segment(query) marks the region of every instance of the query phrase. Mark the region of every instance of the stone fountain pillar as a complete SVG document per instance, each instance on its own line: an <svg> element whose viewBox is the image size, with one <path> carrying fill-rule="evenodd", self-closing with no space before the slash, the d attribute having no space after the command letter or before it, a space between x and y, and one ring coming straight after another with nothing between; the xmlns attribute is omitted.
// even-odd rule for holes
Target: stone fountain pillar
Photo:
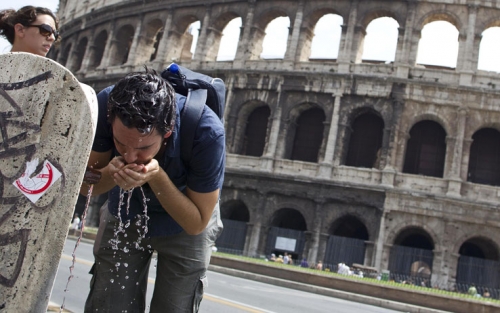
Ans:
<svg viewBox="0 0 500 313"><path fill-rule="evenodd" d="M97 116L97 100L94 90L86 85L79 83L67 69L52 60L26 53L7 53L0 56L0 312L45 312L49 301L51 291L81 183L83 178L95 131Z"/></svg>

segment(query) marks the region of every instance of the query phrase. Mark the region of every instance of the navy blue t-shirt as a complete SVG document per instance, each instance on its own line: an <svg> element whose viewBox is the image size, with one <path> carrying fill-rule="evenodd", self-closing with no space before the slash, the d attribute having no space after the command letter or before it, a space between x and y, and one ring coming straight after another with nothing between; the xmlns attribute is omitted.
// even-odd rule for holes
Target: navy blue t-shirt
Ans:
<svg viewBox="0 0 500 313"><path fill-rule="evenodd" d="M196 130L193 145L192 159L187 169L181 159L180 140L180 113L184 107L185 97L177 94L176 98L177 108L177 115L173 133L167 140L166 148L164 154L158 162L178 189L183 192L187 186L193 191L201 193L208 193L222 188L224 176L225 156L225 137L223 125L218 116L209 108L205 106L200 121ZM147 237L170 235L180 233L182 229L163 208L147 183L142 188L144 197L140 188L134 188L130 202L129 209L127 210L128 193L124 193L120 214L122 221L132 219L139 214L144 216L144 199L147 199L148 230ZM119 155L115 148L113 138L111 125L107 121L107 108L108 96L114 86L110 86L103 90L97 95L98 103L98 122L92 150L98 152L106 152L112 150L114 156ZM120 201L120 188L116 186L108 193L108 208L111 214L118 217L118 208Z"/></svg>

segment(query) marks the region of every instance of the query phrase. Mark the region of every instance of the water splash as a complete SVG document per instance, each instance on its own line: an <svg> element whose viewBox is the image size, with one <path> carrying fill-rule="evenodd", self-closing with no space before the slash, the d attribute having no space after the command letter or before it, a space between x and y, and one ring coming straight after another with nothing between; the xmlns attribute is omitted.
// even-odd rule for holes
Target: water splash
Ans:
<svg viewBox="0 0 500 313"><path fill-rule="evenodd" d="M70 273L64 292L64 296L63 301L61 305L59 313L61 313L64 309L66 294L67 293L69 284L72 278L74 277L73 272L76 260L76 250L82 238L85 226L86 217L88 210L92 193L93 189L93 184L89 184L89 189L87 194L87 198L84 211L82 215L82 220L80 233L76 242L75 245L72 255L72 263L70 267L69 266Z"/></svg>

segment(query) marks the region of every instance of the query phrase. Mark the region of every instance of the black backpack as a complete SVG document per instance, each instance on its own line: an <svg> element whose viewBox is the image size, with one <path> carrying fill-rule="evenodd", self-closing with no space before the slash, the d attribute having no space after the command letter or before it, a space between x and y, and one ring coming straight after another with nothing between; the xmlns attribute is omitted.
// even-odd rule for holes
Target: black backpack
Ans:
<svg viewBox="0 0 500 313"><path fill-rule="evenodd" d="M223 80L219 78L215 78L187 69L172 62L166 69L162 71L161 76L171 84L177 93L186 96L186 101L181 116L181 128L180 132L181 140L181 157L185 164L189 164L192 156L192 149L195 132L205 104L216 113L219 118L223 121L225 102L225 86Z"/></svg>

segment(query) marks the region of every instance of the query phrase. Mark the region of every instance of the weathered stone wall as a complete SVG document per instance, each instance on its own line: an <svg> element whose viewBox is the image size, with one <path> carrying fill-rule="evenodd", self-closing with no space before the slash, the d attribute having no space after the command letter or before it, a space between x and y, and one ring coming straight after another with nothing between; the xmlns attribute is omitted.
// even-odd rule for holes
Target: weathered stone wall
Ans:
<svg viewBox="0 0 500 313"><path fill-rule="evenodd" d="M293 209L304 218L308 233L306 249L302 254L314 262L322 258L331 227L340 218L349 214L361 221L369 233L366 264L381 269L389 267L390 248L401 233L409 229L418 229L431 238L434 249L433 282L454 283L460 247L468 240L480 237L499 253L500 242L499 187L468 182L468 171L472 136L482 128L500 129L499 74L477 70L481 33L489 27L500 24L500 1L320 1L163 1L159 2L98 0L79 2L61 1L59 13L64 40L58 50L51 52L53 57L75 71L76 77L99 90L130 71L141 70L144 65L160 70L174 60L187 67L223 78L228 86L226 117L228 157L222 205L238 200L249 213L249 228L244 252L249 255L264 254L267 231L276 212L283 208ZM445 130L446 151L442 178L403 173L410 130L419 121L435 121ZM450 22L459 32L459 48L456 68L416 65L419 40L424 26L438 20ZM368 111L384 120L383 137L378 165L371 168L345 166L354 118ZM364 62L361 58L366 28L373 19L385 16L398 21L398 41L394 62ZM325 115L323 138L316 163L291 160L293 139L298 117L310 108L319 108ZM309 60L314 27L318 20L328 12L344 17L338 59ZM270 113L263 156L259 157L241 155L248 118L255 109L267 105ZM283 59L260 59L266 24L279 16L289 16L290 22L287 50ZM242 26L235 60L220 62L215 60L224 27L234 17L242 17ZM194 56L188 51L193 37L186 32L189 24L198 20L202 23ZM156 43L156 58L149 60Z"/></svg>

